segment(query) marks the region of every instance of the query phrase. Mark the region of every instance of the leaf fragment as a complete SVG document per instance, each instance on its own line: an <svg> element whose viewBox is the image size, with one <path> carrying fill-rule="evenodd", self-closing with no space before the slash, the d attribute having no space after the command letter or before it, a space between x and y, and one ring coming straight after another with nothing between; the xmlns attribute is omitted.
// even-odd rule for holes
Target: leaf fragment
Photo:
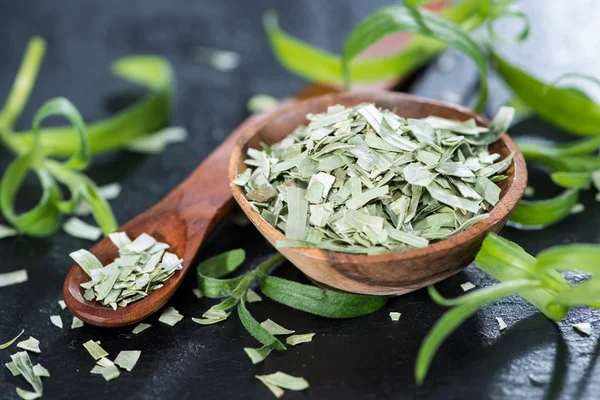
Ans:
<svg viewBox="0 0 600 400"><path fill-rule="evenodd" d="M17 340L18 340L25 331L24 328L17 336L5 343L1 344L0 345L0 350L5 349L9 347Z"/></svg>
<svg viewBox="0 0 600 400"><path fill-rule="evenodd" d="M180 314L174 307L170 306L163 311L163 312L159 318L159 322L161 322L171 326L173 326L179 322L183 319L183 315Z"/></svg>
<svg viewBox="0 0 600 400"><path fill-rule="evenodd" d="M132 152L151 154L158 154L163 152L169 144L185 142L189 136L187 130L182 127L168 127L151 134L149 134L134 140L126 144L125 148Z"/></svg>
<svg viewBox="0 0 600 400"><path fill-rule="evenodd" d="M26 391L18 387L17 386L16 391L17 395L24 400L34 400L42 397L43 396L39 393Z"/></svg>
<svg viewBox="0 0 600 400"><path fill-rule="evenodd" d="M131 241L127 234L124 232L114 232L110 234L109 235L110 240L114 243L117 248L120 249L131 243Z"/></svg>
<svg viewBox="0 0 600 400"><path fill-rule="evenodd" d="M496 317L497 322L498 322L500 332L507 328L507 324L505 322L502 317Z"/></svg>
<svg viewBox="0 0 600 400"><path fill-rule="evenodd" d="M0 274L0 287L4 287L13 285L25 282L28 280L28 276L27 271L23 269L24 270L19 270L7 273Z"/></svg>
<svg viewBox="0 0 600 400"><path fill-rule="evenodd" d="M268 111L274 109L279 104L279 100L272 96L264 94L256 94L249 98L247 102L247 107L248 111L252 113L256 113Z"/></svg>
<svg viewBox="0 0 600 400"><path fill-rule="evenodd" d="M84 347L88 352L94 359L94 360L98 360L104 357L108 356L108 352L105 351L99 344L92 340L90 340L82 345L84 346Z"/></svg>
<svg viewBox="0 0 600 400"><path fill-rule="evenodd" d="M292 376L279 371L270 375L255 376L264 383L268 383L281 388L296 391L306 390L309 386L308 382L302 377L298 377Z"/></svg>
<svg viewBox="0 0 600 400"><path fill-rule="evenodd" d="M39 363L33 366L33 374L39 377L50 377L50 374L48 370L40 364Z"/></svg>
<svg viewBox="0 0 600 400"><path fill-rule="evenodd" d="M588 322L584 322L586 323L582 323L574 324L573 327L574 329L585 335L589 336L591 335L592 327L590 323Z"/></svg>
<svg viewBox="0 0 600 400"><path fill-rule="evenodd" d="M35 353L40 354L41 352L40 348L39 347L39 341L33 337L30 336L27 340L19 342L16 347Z"/></svg>
<svg viewBox="0 0 600 400"><path fill-rule="evenodd" d="M259 302L263 300L262 299L255 291L250 288L249 288L246 294L246 301L249 303Z"/></svg>
<svg viewBox="0 0 600 400"><path fill-rule="evenodd" d="M132 333L134 334L138 334L151 327L151 324L144 323L140 323L133 329Z"/></svg>
<svg viewBox="0 0 600 400"><path fill-rule="evenodd" d="M116 365L113 364L103 368L101 371L101 374L106 381L110 381L116 379L120 376L120 372Z"/></svg>
<svg viewBox="0 0 600 400"><path fill-rule="evenodd" d="M306 334L300 334L292 335L286 338L286 343L292 346L294 346L298 344L311 342L313 337L314 337L315 333L310 333Z"/></svg>
<svg viewBox="0 0 600 400"><path fill-rule="evenodd" d="M10 362L5 364L5 365L9 370L13 376L17 376L21 374L19 370L16 367L14 361L12 361Z"/></svg>
<svg viewBox="0 0 600 400"><path fill-rule="evenodd" d="M135 366L141 355L141 351L121 351L114 360L114 364L115 364L124 369L131 372Z"/></svg>
<svg viewBox="0 0 600 400"><path fill-rule="evenodd" d="M473 283L469 282L466 282L460 285L464 293L475 288L476 287Z"/></svg>
<svg viewBox="0 0 600 400"><path fill-rule="evenodd" d="M63 228L66 233L74 237L94 241L99 239L102 235L102 231L100 228L88 224L76 217L72 217L63 224Z"/></svg>
<svg viewBox="0 0 600 400"><path fill-rule="evenodd" d="M400 317L401 317L401 313L397 312L390 312L389 315L391 320L394 321L399 321Z"/></svg>
<svg viewBox="0 0 600 400"><path fill-rule="evenodd" d="M84 326L84 322L75 316L73 316L71 327L71 329L76 329L80 328Z"/></svg>
<svg viewBox="0 0 600 400"><path fill-rule="evenodd" d="M61 317L57 315L52 315L54 316L50 316L50 320L52 323L52 324L61 329L63 328L63 323Z"/></svg>
<svg viewBox="0 0 600 400"><path fill-rule="evenodd" d="M197 47L194 52L195 54L195 59L197 63L209 66L218 71L225 72L229 72L235 70L239 65L241 61L241 57L239 53L233 51L227 50L203 47Z"/></svg>
<svg viewBox="0 0 600 400"><path fill-rule="evenodd" d="M257 349L253 348L244 348L244 350L248 356L251 360L253 364L257 364L265 360L272 351L273 349L271 346L265 345L260 348Z"/></svg>
<svg viewBox="0 0 600 400"><path fill-rule="evenodd" d="M295 333L295 331L293 330L289 330L283 327L269 319L265 320L260 325L270 333L273 335L286 335Z"/></svg>
<svg viewBox="0 0 600 400"><path fill-rule="evenodd" d="M102 268L101 262L91 253L86 250L82 249L74 252L69 255L84 271L88 276L92 277L92 270Z"/></svg>

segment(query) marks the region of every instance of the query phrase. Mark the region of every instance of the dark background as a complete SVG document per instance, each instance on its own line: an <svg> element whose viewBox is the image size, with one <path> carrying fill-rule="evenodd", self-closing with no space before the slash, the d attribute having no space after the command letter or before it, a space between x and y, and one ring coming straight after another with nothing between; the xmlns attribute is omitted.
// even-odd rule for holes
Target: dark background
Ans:
<svg viewBox="0 0 600 400"><path fill-rule="evenodd" d="M71 332L69 312L58 307L63 279L72 263L67 254L77 249L90 247L90 243L59 233L47 239L15 238L0 240L0 273L26 268L30 277L27 283L0 289L0 343L22 330L41 341L42 354L31 358L47 367L53 376L44 380L45 398L128 399L253 399L274 398L253 375L282 371L306 378L312 387L303 393L286 392L285 399L387 399L410 398L467 399L599 398L600 380L596 364L598 332L587 338L574 332L571 324L588 321L597 327L598 311L575 309L557 326L516 296L484 308L459 328L440 349L423 388L414 385L413 362L423 337L444 312L422 291L392 299L382 311L356 320L330 320L305 314L268 301L251 305L251 311L260 322L267 317L299 333L316 332L313 342L272 354L263 364L252 366L242 347L259 347L233 315L226 323L203 327L193 323L189 317L202 315L215 301L194 298L195 277L191 273L171 302L186 318L174 328L157 323L157 316L149 318L152 328L134 337L130 327L110 330L88 326ZM182 0L28 1L4 2L0 16L0 89L7 94L29 37L41 34L50 44L39 78L19 127L28 128L34 111L46 100L59 94L73 100L88 122L111 114L131 88L108 73L110 61L134 53L156 53L170 58L180 81L173 124L185 126L191 134L187 143L170 146L162 155L144 156L124 152L98 158L89 173L99 184L121 181L125 190L112 205L118 220L123 223L160 199L183 179L247 114L245 102L254 93L266 93L282 98L306 85L280 68L269 51L259 20L268 7L279 11L283 28L328 50L339 51L347 33L365 14L390 1L286 1ZM600 60L597 4L593 1L521 1L533 22L531 38L524 44L501 49L512 60L547 79L569 71L596 73ZM586 211L542 232L520 232L508 227L502 233L534 254L551 245L575 242L598 242L597 213L591 193L582 194ZM449 90L461 96L464 104L472 104L477 72L469 61L450 51L442 62L434 62L411 87L411 92L440 99ZM199 259L240 246L249 252L249 268L273 251L253 227L240 227L228 219L201 252ZM121 350L143 350L135 370L107 383L99 376L88 374L94 363L81 344L91 339L100 340L112 358ZM241 66L233 72L219 72L195 63L192 50L197 46L228 49L241 53ZM437 286L447 297L461 294L460 284L468 280L483 288L494 281L472 266ZM560 138L558 130L533 118L513 128L512 133ZM0 368L0 399L16 399L15 386L27 387L23 380ZM539 198L557 193L545 175L532 170L531 181ZM488 114L492 113L511 96L493 77ZM288 263L279 273L300 280L305 279ZM49 315L60 314L66 326L62 331L50 324ZM510 327L500 334L494 317L503 317ZM12 156L0 150L0 168L4 169ZM403 313L399 323L389 321L389 310ZM2 365L15 348L0 351ZM24 189L25 195L35 196L34 183ZM498 24L511 31L510 24Z"/></svg>

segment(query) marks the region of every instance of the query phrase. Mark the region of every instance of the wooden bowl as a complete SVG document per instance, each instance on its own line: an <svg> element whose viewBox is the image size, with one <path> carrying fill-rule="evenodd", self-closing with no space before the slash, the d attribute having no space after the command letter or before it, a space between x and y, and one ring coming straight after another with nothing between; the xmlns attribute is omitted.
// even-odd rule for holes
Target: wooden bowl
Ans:
<svg viewBox="0 0 600 400"><path fill-rule="evenodd" d="M425 248L380 255L357 255L311 248L285 248L277 249L307 276L328 286L349 292L379 295L399 295L422 288L442 280L460 271L473 261L487 233L500 231L523 194L527 183L527 171L523 156L511 138L505 133L498 141L490 146L490 152L499 153L502 159L515 151L514 162L504 174L509 178L499 183L501 194L500 201L490 212L487 218L468 229L452 237L432 244ZM336 94L321 96L280 108L268 119L257 124L248 126L231 153L228 174L233 196L250 220L274 247L277 241L285 238L284 234L273 227L252 209L241 188L231 182L246 169L244 162L248 147L259 148L260 141L269 144L280 141L294 130L298 125L307 123L306 114L325 112L328 106L339 104L351 106L364 102L371 102L380 107L396 111L399 116L410 118L422 118L432 115L445 118L461 120L474 118L480 126L489 126L489 120L465 108L401 93L378 91Z"/></svg>

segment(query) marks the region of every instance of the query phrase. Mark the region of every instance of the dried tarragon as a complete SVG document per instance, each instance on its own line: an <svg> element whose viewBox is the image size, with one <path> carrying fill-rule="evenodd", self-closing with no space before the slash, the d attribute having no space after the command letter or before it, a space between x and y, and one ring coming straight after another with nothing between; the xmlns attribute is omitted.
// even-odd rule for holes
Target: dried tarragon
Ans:
<svg viewBox="0 0 600 400"><path fill-rule="evenodd" d="M27 352L18 352L18 353L11 355L12 362L6 365L14 376L20 375L33 387L33 392L28 391L17 387L16 390L17 395L23 399L28 400L33 400L42 397L43 391L42 381L41 380L40 375L36 374L36 369L32 364L31 360ZM38 372L48 372L42 366L43 371L37 368Z"/></svg>
<svg viewBox="0 0 600 400"><path fill-rule="evenodd" d="M500 154L490 154L488 148L508 127L514 114L513 108L502 107L489 128L477 126L475 120L457 121L432 116L422 119L405 119L388 110L379 109L372 104L364 103L349 108L339 105L329 107L326 113L306 115L310 124L298 128L282 141L271 146L262 144L262 150L248 149L247 169L236 177L234 183L242 187L252 207L270 224L286 234L286 239L277 243L279 247L316 247L340 252L371 254L401 251L425 247L432 241L445 239L464 230L485 218L487 211L499 202L500 189L495 183L506 178L502 173L511 166L513 154L500 161Z"/></svg>
<svg viewBox="0 0 600 400"><path fill-rule="evenodd" d="M182 260L176 255L166 251L170 245L156 241L151 235L143 233L133 241L123 232L119 232L108 235L119 250L119 257L107 266L103 267L101 262L91 253L83 249L69 254L81 267L91 280L80 285L85 290L84 298L89 301L95 300L106 306L110 306L115 310L119 307L125 307L129 304L144 298L151 292L162 287L164 282L170 278L178 270L182 269Z"/></svg>

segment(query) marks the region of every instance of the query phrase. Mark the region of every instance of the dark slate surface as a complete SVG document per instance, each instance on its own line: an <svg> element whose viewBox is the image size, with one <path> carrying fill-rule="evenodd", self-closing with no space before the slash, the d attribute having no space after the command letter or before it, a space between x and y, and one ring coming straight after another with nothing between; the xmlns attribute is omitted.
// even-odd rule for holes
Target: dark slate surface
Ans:
<svg viewBox="0 0 600 400"><path fill-rule="evenodd" d="M299 332L317 332L314 341L271 356L265 363L253 367L241 348L257 345L234 316L225 323L201 328L187 318L174 328L157 324L155 316L148 320L154 327L138 336L130 335L131 328L109 330L87 326L77 331L52 327L47 317L59 313L70 325L69 312L58 308L63 278L71 264L68 253L91 244L60 233L48 239L15 238L0 241L0 273L27 267L31 279L26 284L0 289L0 342L22 330L41 340L42 355L32 357L50 370L53 376L45 381L46 398L127 399L254 399L273 398L253 376L280 370L307 378L312 387L304 393L287 393L285 399L392 399L405 398L472 399L599 398L597 331L589 339L572 331L571 324L588 320L597 326L598 312L582 309L572 311L562 324L553 324L516 296L485 308L468 321L442 346L423 388L413 384L413 362L423 337L445 310L431 302L424 290L392 300L378 313L355 320L337 321L307 315L268 301L251 306L258 321L268 317ZM112 203L119 221L125 221L151 205L173 188L246 116L245 100L256 92L286 96L304 85L281 69L270 55L260 25L260 16L267 7L279 9L283 27L330 50L339 50L348 31L363 15L388 1L305 1L301 2L210 0L179 1L106 0L101 2L25 0L4 5L0 18L0 88L7 93L28 38L39 33L50 43L38 84L19 126L26 129L36 108L49 97L65 95L78 106L88 121L107 115L130 86L109 76L108 64L121 55L149 52L165 55L173 62L179 81L178 103L174 123L187 127L192 135L188 143L170 146L164 154L149 157L123 153L99 158L89 174L100 184L121 180L124 194ZM535 23L531 39L524 45L504 49L511 58L549 78L566 71L597 72L597 11L592 10L593 1L556 0L547 4L530 1L523 4ZM502 233L534 253L550 245L580 241L598 242L597 215L591 195L582 196L588 210L542 232L519 232L507 227ZM434 63L411 89L416 93L439 98L446 91L456 92L469 105L477 73L469 61L450 53L451 62ZM90 339L100 340L112 356L125 349L144 350L137 369L110 383L87 372L95 365L81 344ZM272 251L254 228L236 226L230 219L217 231L198 259L239 246L247 249L252 267ZM239 70L223 74L193 63L192 50L197 45L237 50L243 58ZM171 303L187 317L198 316L215 302L195 299L191 291L196 281L191 273ZM480 288L494 282L472 266L438 286L445 295L459 295L461 283L470 280ZM513 130L513 134L535 134L561 138L559 131L536 120L528 120ZM2 367L0 374L0 399L15 399L14 385L26 386ZM532 170L532 182L539 198L556 192L544 174ZM495 110L510 96L495 79L492 86L489 113ZM291 265L284 265L281 275L304 280ZM511 328L499 335L496 317L501 315ZM399 324L389 321L388 311L403 312ZM12 156L0 150L0 168L4 168ZM36 196L33 182L24 188L25 196ZM0 351L0 361L7 362L12 349Z"/></svg>

